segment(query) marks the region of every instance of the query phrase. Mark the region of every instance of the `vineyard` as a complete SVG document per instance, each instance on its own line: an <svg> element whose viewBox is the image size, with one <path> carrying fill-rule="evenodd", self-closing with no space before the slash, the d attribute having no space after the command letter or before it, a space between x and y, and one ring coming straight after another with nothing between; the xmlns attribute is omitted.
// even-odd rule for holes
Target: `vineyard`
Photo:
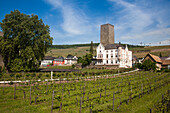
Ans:
<svg viewBox="0 0 170 113"><path fill-rule="evenodd" d="M118 75L111 74L107 75L100 76L80 77L77 79L69 79L65 80L58 78L58 81L40 81L30 80L29 82L12 84L12 87L2 86L0 88L0 107L1 111L6 112L45 112L67 112L74 113L78 112L83 113L90 112L88 113L106 112L104 113L113 112L160 112L165 111L163 112L168 112L170 105L170 94L169 90L170 84L170 73L160 72L147 72L139 71L141 72L136 72ZM161 103L159 102L164 102L160 105L157 105ZM162 105L164 107L157 107Z"/></svg>

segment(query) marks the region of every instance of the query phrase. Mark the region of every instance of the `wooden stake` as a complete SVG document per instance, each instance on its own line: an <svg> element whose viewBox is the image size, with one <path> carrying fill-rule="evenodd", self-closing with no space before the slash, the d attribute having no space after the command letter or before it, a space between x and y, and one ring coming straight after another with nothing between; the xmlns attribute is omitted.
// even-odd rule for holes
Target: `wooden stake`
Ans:
<svg viewBox="0 0 170 113"><path fill-rule="evenodd" d="M51 112L52 113L53 109L53 105L54 93L55 91L53 89L52 99Z"/></svg>
<svg viewBox="0 0 170 113"><path fill-rule="evenodd" d="M113 91L113 106L112 110L114 111L114 97L115 93Z"/></svg>

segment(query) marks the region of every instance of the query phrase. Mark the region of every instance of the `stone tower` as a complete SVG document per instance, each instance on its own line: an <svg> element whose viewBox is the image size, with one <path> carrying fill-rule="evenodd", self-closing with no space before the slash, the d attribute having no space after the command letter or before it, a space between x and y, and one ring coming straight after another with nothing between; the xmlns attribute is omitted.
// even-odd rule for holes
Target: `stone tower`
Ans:
<svg viewBox="0 0 170 113"><path fill-rule="evenodd" d="M101 25L100 39L100 43L105 46L109 44L114 44L114 25L108 24L103 24L105 25Z"/></svg>

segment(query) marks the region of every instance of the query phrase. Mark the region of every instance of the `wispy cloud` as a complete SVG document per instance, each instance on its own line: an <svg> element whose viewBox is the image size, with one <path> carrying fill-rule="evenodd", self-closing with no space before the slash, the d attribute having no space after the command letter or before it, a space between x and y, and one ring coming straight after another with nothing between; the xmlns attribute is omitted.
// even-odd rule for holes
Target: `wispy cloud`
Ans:
<svg viewBox="0 0 170 113"><path fill-rule="evenodd" d="M170 39L170 28L167 27L170 25L165 18L169 16L165 16L165 10L159 10L164 7L162 7L158 10L157 6L152 7L154 8L147 7L146 3L148 3L148 1L141 0L141 2L137 2L135 1L131 2L123 0L108 0L108 1L113 3L113 6L120 7L121 7L119 11L117 12L119 15L118 19L117 19L115 27L116 29L117 35L119 39L119 41L131 42L133 41L134 42L139 43L139 41L146 43L149 41L151 41L151 42L155 40L159 41L168 39L169 37Z"/></svg>
<svg viewBox="0 0 170 113"><path fill-rule="evenodd" d="M62 22L61 26L65 32L70 34L71 35L80 35L91 32L91 28L92 29L90 25L89 24L88 18L87 17L83 11L77 7L70 3L67 3L63 0L47 0L47 2L48 2L52 5L54 9L58 8L61 12L63 19L63 24Z"/></svg>

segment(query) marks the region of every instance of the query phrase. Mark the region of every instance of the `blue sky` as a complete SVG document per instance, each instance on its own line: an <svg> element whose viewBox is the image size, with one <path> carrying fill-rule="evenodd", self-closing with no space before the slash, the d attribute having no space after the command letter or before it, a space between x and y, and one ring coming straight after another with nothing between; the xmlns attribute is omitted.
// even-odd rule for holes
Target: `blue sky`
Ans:
<svg viewBox="0 0 170 113"><path fill-rule="evenodd" d="M8 14L16 9L23 13L28 14L35 14L42 18L45 24L48 24L50 27L50 34L54 39L52 44L74 44L95 42L100 42L100 25L108 23L115 25L115 42L119 42L131 44L138 44L141 42L146 44L150 43L152 44L161 42L161 41L170 45L170 12L169 8L170 4L170 0L1 0L0 15L0 22L4 19L5 14Z"/></svg>

